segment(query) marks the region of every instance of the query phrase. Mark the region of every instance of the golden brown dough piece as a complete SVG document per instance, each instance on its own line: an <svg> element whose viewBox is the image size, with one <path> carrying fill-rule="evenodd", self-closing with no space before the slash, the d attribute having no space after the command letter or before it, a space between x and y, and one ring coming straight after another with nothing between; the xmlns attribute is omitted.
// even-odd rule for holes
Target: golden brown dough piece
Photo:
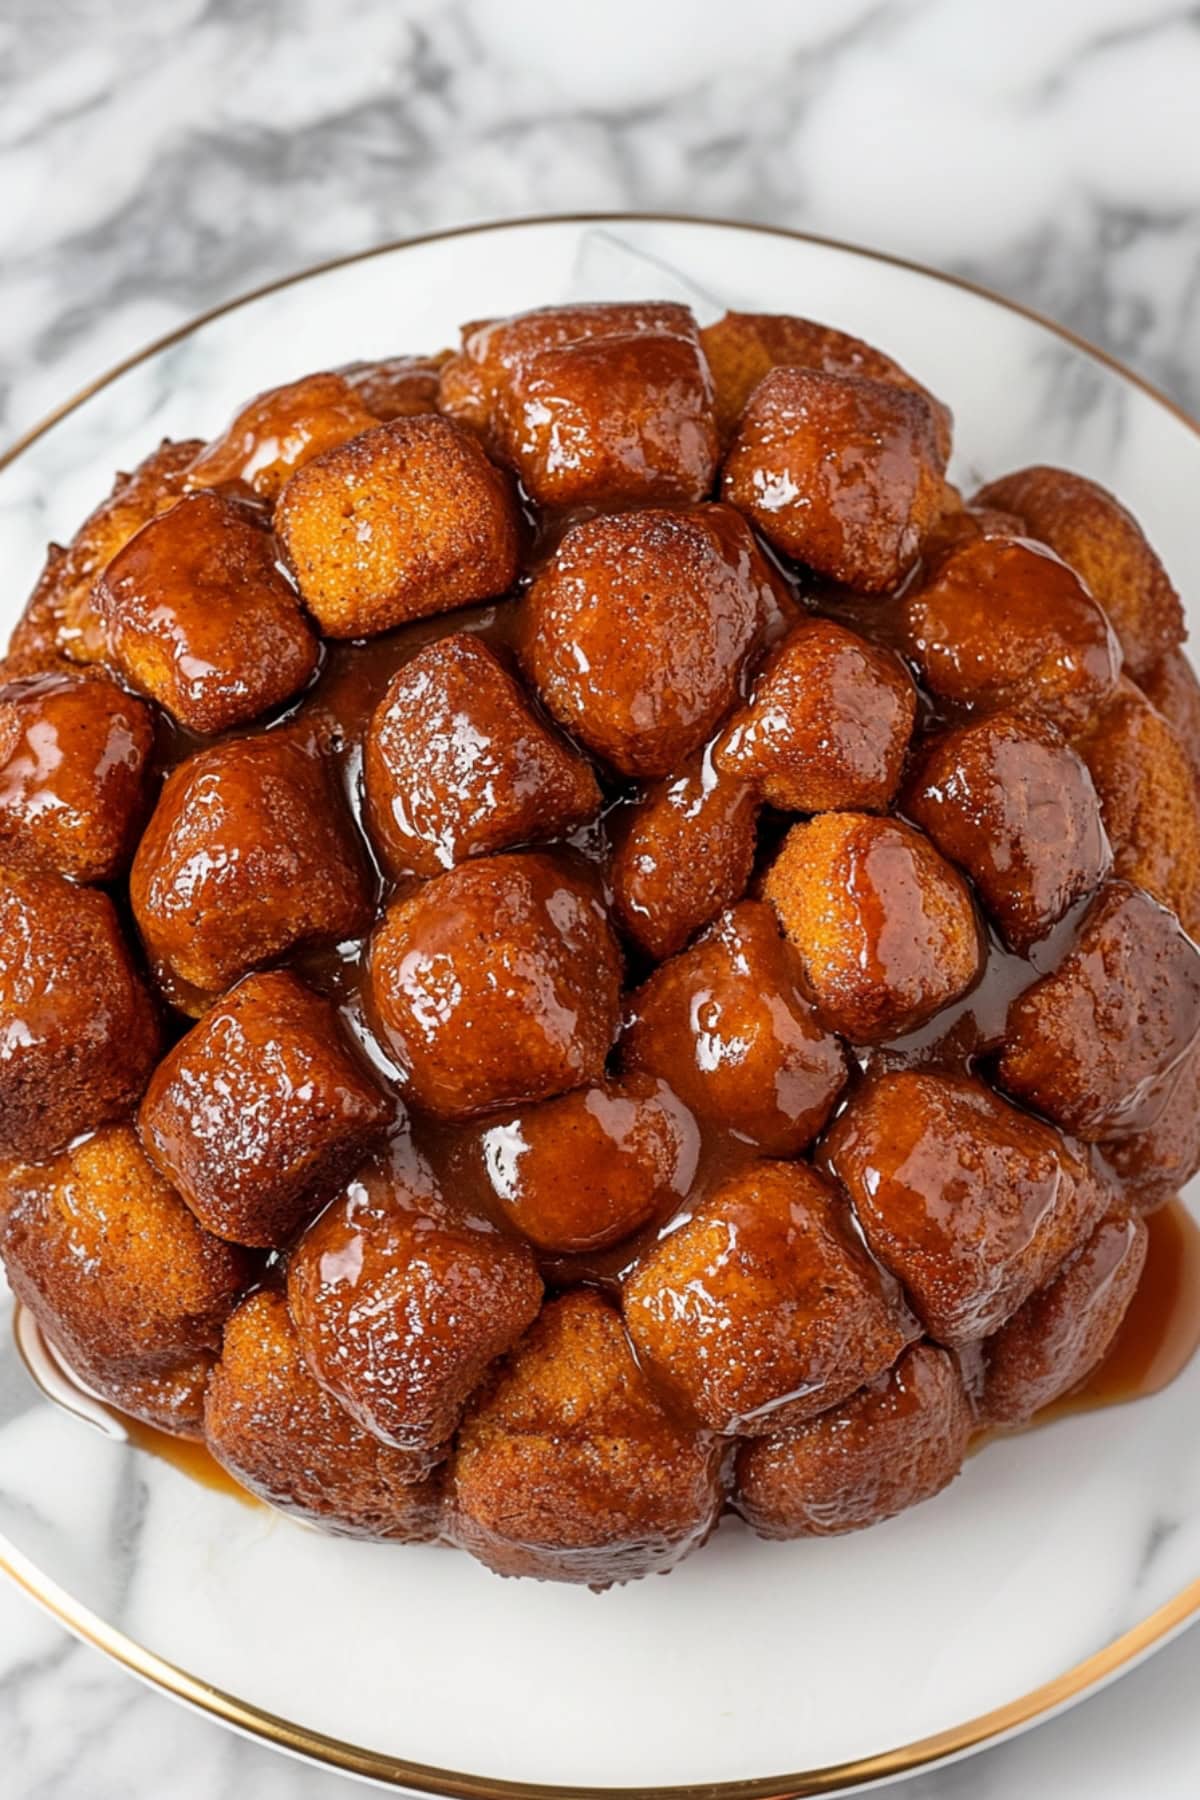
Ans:
<svg viewBox="0 0 1200 1800"><path fill-rule="evenodd" d="M585 878L547 853L515 853L466 863L426 884L409 898L393 902L371 939L369 1001L381 1037L407 1076L405 1096L414 1106L447 1119L465 1119L490 1110L548 1097L599 1078L618 1027L621 960L602 905Z"/></svg>
<svg viewBox="0 0 1200 1800"><path fill-rule="evenodd" d="M368 725L364 766L368 818L373 840L389 870L397 877L412 873L430 877L472 856L560 836L594 816L601 807L601 793L591 766L553 735L535 715L521 687L486 644L469 634L456 632L427 647L395 673Z"/></svg>
<svg viewBox="0 0 1200 1800"><path fill-rule="evenodd" d="M965 543L942 560L929 581L912 589L902 611L906 646L934 697L956 709L984 712L1013 708L1047 717L1068 735L1083 728L1111 696L1119 676L1120 650L1110 624L1073 572L1053 554L1023 540L981 538Z"/></svg>
<svg viewBox="0 0 1200 1800"><path fill-rule="evenodd" d="M1144 1213L1152 1212L1175 1197L1200 1169L1200 1046L1189 1054L1156 1121L1144 1130L1100 1147L1119 1179L1126 1199Z"/></svg>
<svg viewBox="0 0 1200 1800"><path fill-rule="evenodd" d="M939 446L944 459L949 457L952 425L951 412L888 355L864 341L836 328L792 315L730 312L699 333L714 378L718 424L723 442L730 438L752 393L770 370L781 365L821 371L827 374L869 377L922 395L933 409Z"/></svg>
<svg viewBox="0 0 1200 1800"><path fill-rule="evenodd" d="M461 328L461 349L443 364L440 375L439 409L478 430L492 451L499 450L500 415L527 359L572 345L594 344L609 338L628 338L644 334L698 340L696 321L688 307L670 302L641 303L589 303L541 308L504 318L470 323Z"/></svg>
<svg viewBox="0 0 1200 1800"><path fill-rule="evenodd" d="M493 1191L509 1219L540 1249L563 1252L596 1250L618 1242L643 1225L676 1209L689 1193L698 1165L700 1140L695 1121L664 1080L632 1074L620 1081L596 1084L487 1124L480 1135L479 1154Z"/></svg>
<svg viewBox="0 0 1200 1800"><path fill-rule="evenodd" d="M440 1202L411 1193L386 1160L370 1165L305 1232L289 1261L288 1298L303 1354L314 1375L364 1429L410 1453L440 1457L456 1428L465 1403L492 1362L514 1344L539 1311L543 1288L530 1248L480 1224L456 1220Z"/></svg>
<svg viewBox="0 0 1200 1800"><path fill-rule="evenodd" d="M969 873L979 895L1010 947L1023 952L1039 941L1075 902L1096 889L1112 862L1097 795L1085 763L1046 719L998 712L985 719L933 738L923 748L905 790L903 809L945 855Z"/></svg>
<svg viewBox="0 0 1200 1800"><path fill-rule="evenodd" d="M63 615L68 553L61 545L50 543L47 548L45 559L37 580L13 629L4 655L0 662L0 680L7 682L18 677L72 669L74 665L65 655L60 638ZM103 646L102 634L98 633L101 651Z"/></svg>
<svg viewBox="0 0 1200 1800"><path fill-rule="evenodd" d="M176 768L168 778L134 860L130 888L133 911L156 974L186 1011L202 1011L205 996L221 992L251 968L299 945L336 942L364 933L372 915L365 866L342 802L320 760L288 734L277 732L226 742L201 751Z"/></svg>
<svg viewBox="0 0 1200 1800"><path fill-rule="evenodd" d="M451 353L446 351L433 356L401 355L373 361L359 361L343 365L335 372L346 379L374 418L381 422L436 411L441 370Z"/></svg>
<svg viewBox="0 0 1200 1800"><path fill-rule="evenodd" d="M727 507L705 506L689 511L645 510L595 518L570 528L524 601L522 658L550 713L593 752L630 777L666 776L702 745L737 698L745 659L760 645L777 601L774 578L743 520Z"/></svg>
<svg viewBox="0 0 1200 1800"><path fill-rule="evenodd" d="M914 685L899 658L827 619L808 619L797 626L774 651L755 683L751 699L730 721L713 752L717 767L753 784L765 802L784 811L887 810L898 787L916 714Z"/></svg>
<svg viewBox="0 0 1200 1800"><path fill-rule="evenodd" d="M971 896L961 877L918 831L900 821L864 814L830 812L792 828L765 876L762 895L775 909L787 938L798 952L809 991L826 1026L858 1043L876 1043L911 1031L970 988L982 968L981 933Z"/></svg>
<svg viewBox="0 0 1200 1800"><path fill-rule="evenodd" d="M1138 684L1157 711L1167 720L1184 750L1198 782L1200 782L1200 683L1187 657L1181 649L1168 652L1138 678Z"/></svg>
<svg viewBox="0 0 1200 1800"><path fill-rule="evenodd" d="M1107 1205L1104 1188L1076 1147L1049 1126L1010 1105L977 1080L966 1076L909 1070L880 1075L855 1092L822 1146L822 1159L848 1190L865 1237L875 1255L903 1284L925 1328L939 1342L956 1348L989 1335L1047 1280L1092 1229Z"/></svg>
<svg viewBox="0 0 1200 1800"><path fill-rule="evenodd" d="M123 873L133 852L146 805L146 766L154 741L154 720L148 708L104 677L63 672L25 676L0 686L0 852L17 860L39 862L83 883L112 880Z"/></svg>
<svg viewBox="0 0 1200 1800"><path fill-rule="evenodd" d="M645 1253L624 1283L624 1316L641 1365L674 1401L715 1432L758 1437L789 1428L837 1404L892 1365L918 1332L895 1283L872 1262L855 1233L844 1195L805 1164L766 1162L731 1178Z"/></svg>
<svg viewBox="0 0 1200 1800"><path fill-rule="evenodd" d="M237 413L225 432L202 450L186 473L185 486L190 490L244 483L269 502L274 502L293 472L316 456L374 427L379 421L360 388L342 372L320 372L260 393Z"/></svg>
<svg viewBox="0 0 1200 1800"><path fill-rule="evenodd" d="M743 414L724 465L721 497L747 514L776 548L829 578L874 594L894 589L916 561L923 540L940 515L945 464L932 405L923 394L867 378L783 367L772 370L755 390Z"/></svg>
<svg viewBox="0 0 1200 1800"><path fill-rule="evenodd" d="M1171 913L1125 881L1111 881L1101 891L1086 914L1075 946L1054 970L1024 992L1010 1005L998 1071L1001 1084L1012 1094L1085 1140L1116 1139L1148 1129L1162 1112L1176 1079L1200 1032L1200 953Z"/></svg>
<svg viewBox="0 0 1200 1800"><path fill-rule="evenodd" d="M694 335L682 336L643 332L552 347L524 356L513 371L492 420L499 455L518 475L529 497L542 506L625 505L642 502L685 503L705 500L712 488L719 452L709 371Z"/></svg>
<svg viewBox="0 0 1200 1800"><path fill-rule="evenodd" d="M1189 933L1200 934L1200 786L1185 748L1172 727L1129 680L1123 679L1114 697L1076 744L1088 766L1099 798L1103 820L1113 849L1115 873L1138 885L1175 912Z"/></svg>
<svg viewBox="0 0 1200 1800"><path fill-rule="evenodd" d="M615 914L630 937L656 961L674 954L703 926L743 895L749 882L755 857L758 804L749 786L714 769L707 754L697 765L646 790L638 803L623 809L612 826L613 855L609 870Z"/></svg>
<svg viewBox="0 0 1200 1800"><path fill-rule="evenodd" d="M0 1244L10 1284L83 1380L104 1389L122 1381L171 1376L219 1347L225 1321L252 1272L242 1253L204 1232L178 1196L147 1160L131 1127L104 1128L47 1164L11 1167L5 1177L9 1201Z"/></svg>
<svg viewBox="0 0 1200 1800"><path fill-rule="evenodd" d="M268 1248L284 1245L384 1133L392 1106L342 1041L334 1008L285 970L248 976L172 1048L153 1075L139 1111L138 1124L147 1151L207 1229L232 1242Z"/></svg>
<svg viewBox="0 0 1200 1800"><path fill-rule="evenodd" d="M772 910L758 901L745 901L725 912L691 948L662 965L629 1000L630 1021L619 1047L623 1068L664 1079L695 1114L742 1136L772 1156L794 1155L810 1143L826 1122L848 1075L845 1055L837 1039L821 1025L803 991L799 958L781 937Z"/></svg>
<svg viewBox="0 0 1200 1800"><path fill-rule="evenodd" d="M959 1474L973 1427L973 1413L954 1357L929 1343L919 1343L905 1352L895 1367L836 1407L788 1432L744 1444L738 1455L734 1507L760 1536L775 1539L836 1535L868 1527L935 1496Z"/></svg>
<svg viewBox="0 0 1200 1800"><path fill-rule="evenodd" d="M277 1508L337 1534L406 1543L435 1541L441 1534L441 1494L438 1479L425 1479L430 1460L386 1445L362 1429L316 1382L304 1364L283 1296L264 1289L243 1300L227 1324L222 1355L210 1378L205 1405L206 1442L214 1457L251 1492Z"/></svg>
<svg viewBox="0 0 1200 1800"><path fill-rule="evenodd" d="M201 440L165 441L129 474L117 474L111 494L85 521L65 551L51 545L44 570L13 636L11 650L25 656L25 667L52 667L60 655L77 664L103 661L106 651L103 625L92 604L92 585L116 554L148 521L174 504L183 491L186 472L203 445Z"/></svg>
<svg viewBox="0 0 1200 1800"><path fill-rule="evenodd" d="M980 1410L987 1423L1015 1426L1024 1424L1042 1409L1078 1386L1104 1358L1133 1299L1145 1262L1149 1235L1144 1220L1116 1213L1107 1217L1049 1285L1033 1295L983 1347L984 1379Z"/></svg>
<svg viewBox="0 0 1200 1800"><path fill-rule="evenodd" d="M289 479L276 507L275 524L304 600L326 637L370 637L406 622L505 594L517 573L518 513L510 481L494 467L470 431L434 414L397 418L318 455Z"/></svg>
<svg viewBox="0 0 1200 1800"><path fill-rule="evenodd" d="M721 1500L721 1448L706 1434L692 1431L665 1413L632 1355L618 1313L595 1291L577 1289L553 1301L468 1412L450 1468L455 1541L498 1573L606 1585L670 1569L704 1541L716 1522Z"/></svg>
<svg viewBox="0 0 1200 1800"><path fill-rule="evenodd" d="M112 900L98 890L77 888L54 872L0 863L0 1155L40 1158L54 1154L80 1133L122 1117L137 1102L159 1051L160 1033L156 1010L133 962Z"/></svg>
<svg viewBox="0 0 1200 1800"><path fill-rule="evenodd" d="M300 691L318 663L318 643L304 618L295 593L278 569L275 543L250 507L208 492L184 498L147 524L123 547L94 586L93 604L104 625L110 658L130 684L152 697L189 730L206 735L244 724Z"/></svg>
<svg viewBox="0 0 1200 1800"><path fill-rule="evenodd" d="M101 1398L124 1414L170 1435L200 1441L204 1438L204 1404L207 1385L217 1358L207 1352L169 1370L141 1375L99 1376L93 1371L86 1384Z"/></svg>
<svg viewBox="0 0 1200 1800"><path fill-rule="evenodd" d="M1184 641L1185 629L1181 602L1158 558L1135 519L1117 499L1098 484L1070 471L1037 465L1017 471L985 486L976 497L976 504L999 508L1020 516L1029 535L1046 544L1076 571L1108 616L1120 641L1125 661L1135 678Z"/></svg>

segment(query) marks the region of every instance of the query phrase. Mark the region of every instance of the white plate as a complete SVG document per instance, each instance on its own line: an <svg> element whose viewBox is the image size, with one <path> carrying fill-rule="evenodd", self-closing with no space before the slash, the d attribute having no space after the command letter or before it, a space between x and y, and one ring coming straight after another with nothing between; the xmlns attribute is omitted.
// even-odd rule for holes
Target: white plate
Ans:
<svg viewBox="0 0 1200 1800"><path fill-rule="evenodd" d="M729 1793L781 1796L843 1788L955 1753L1061 1705L1149 1648L1200 1606L1200 1359L1162 1395L991 1446L939 1500L864 1535L821 1543L763 1544L729 1521L705 1551L672 1575L604 1594L495 1578L463 1555L329 1540L193 1482L171 1466L70 1419L35 1392L9 1340L6 1297L0 1300L0 1559L69 1623L151 1679L234 1724L415 1791L492 1796L512 1783L570 1790L735 1783ZM0 475L0 553L5 631L35 574L47 536L66 536L112 478L165 435L214 433L244 395L316 367L447 343L458 321L570 297L687 297L709 317L723 306L796 311L839 324L882 345L953 405L958 428L954 475L964 484L1030 461L1063 462L1114 487L1141 518L1184 595L1200 596L1200 435L1180 414L1087 348L999 301L905 265L785 234L673 219L546 220L440 236L313 273L202 321L107 382L27 445Z"/></svg>

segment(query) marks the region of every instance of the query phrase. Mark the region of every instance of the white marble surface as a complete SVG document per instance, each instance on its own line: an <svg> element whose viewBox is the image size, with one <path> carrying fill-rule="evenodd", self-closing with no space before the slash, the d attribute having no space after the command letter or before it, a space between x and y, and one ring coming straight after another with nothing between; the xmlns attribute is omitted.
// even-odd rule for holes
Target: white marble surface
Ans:
<svg viewBox="0 0 1200 1800"><path fill-rule="evenodd" d="M1107 345L1193 408L1200 407L1200 23L1190 9L1138 0L1011 0L1001 14L986 0L811 0L803 8L746 0L738 7L610 2L603 10L482 0L459 6L308 0L158 0L152 28L101 0L6 0L0 22L0 441L15 434L92 373L202 306L307 262L408 232L506 213L585 207L657 207L768 219L875 244L968 273L1059 317ZM233 1739L135 1686L4 1590L0 1602L0 1790L18 1800L125 1800L344 1795L347 1784ZM1200 1670L1200 1633L1193 1633L1107 1694L1021 1741L908 1788L916 1800L1007 1800L1032 1793L1105 1800L1143 1791L1171 1800L1200 1788L1200 1736L1191 1699Z"/></svg>

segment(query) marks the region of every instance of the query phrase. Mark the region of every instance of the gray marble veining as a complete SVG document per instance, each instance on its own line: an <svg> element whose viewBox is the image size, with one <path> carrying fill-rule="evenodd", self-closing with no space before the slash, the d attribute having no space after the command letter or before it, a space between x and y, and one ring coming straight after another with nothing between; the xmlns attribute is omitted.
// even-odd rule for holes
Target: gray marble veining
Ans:
<svg viewBox="0 0 1200 1800"><path fill-rule="evenodd" d="M488 217L554 210L656 208L769 221L866 243L953 269L1049 313L1121 356L1183 404L1200 411L1200 16L1193 5L1133 0L909 0L743 0L739 7L615 1L593 9L540 0L341 0L161 0L152 8L116 8L107 0L4 0L0 8L0 443L107 365L207 305L311 262L402 235ZM19 1800L232 1800L338 1800L350 1792L342 1778L295 1765L177 1709L69 1640L14 1592L0 1587L0 1791ZM1192 1701L1200 1675L1200 1633L1193 1633L1108 1693L1013 1745L908 1786L914 1800L1011 1800L1038 1792L1063 1800L1119 1800L1136 1790L1178 1800L1200 1788L1200 1741ZM137 1495L111 1497L123 1527L136 1521Z"/></svg>
<svg viewBox="0 0 1200 1800"><path fill-rule="evenodd" d="M374 242L483 217L580 208L662 208L777 222L896 250L989 283L1092 336L1191 405L1200 405L1200 147L1194 119L1200 76L1200 20L1192 6L1149 0L1011 0L999 14L983 0L808 0L804 8L747 0L737 7L614 0L602 10L498 1L158 0L153 8L114 8L105 0L8 0L0 12L3 310L0 322L0 435L11 435L102 366L196 311L250 285Z"/></svg>

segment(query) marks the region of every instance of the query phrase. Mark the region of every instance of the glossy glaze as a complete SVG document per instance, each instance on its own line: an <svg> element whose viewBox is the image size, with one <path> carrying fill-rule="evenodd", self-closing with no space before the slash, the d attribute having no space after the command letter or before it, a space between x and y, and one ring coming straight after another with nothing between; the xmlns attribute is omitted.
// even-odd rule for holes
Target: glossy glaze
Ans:
<svg viewBox="0 0 1200 1800"><path fill-rule="evenodd" d="M523 608L521 651L523 663L550 711L592 751L625 776L664 776L703 745L741 690L749 656L762 644L778 604L772 575L742 518L727 507L708 506L688 511L647 510L609 516L572 526L534 582Z"/></svg>
<svg viewBox="0 0 1200 1800"><path fill-rule="evenodd" d="M756 680L749 704L734 715L717 743L713 758L720 769L753 784L762 799L780 810L803 813L830 809L883 811L890 805L900 781L916 715L916 694L911 678L899 658L831 621L813 619L798 624L776 650Z"/></svg>
<svg viewBox="0 0 1200 1800"><path fill-rule="evenodd" d="M972 988L983 967L984 937L967 884L922 835L901 821L852 812L826 812L791 829L765 876L763 889L801 961L809 990L825 1025L859 1045L883 1041L912 1032Z"/></svg>
<svg viewBox="0 0 1200 1800"><path fill-rule="evenodd" d="M142 528L118 553L95 585L92 601L104 626L109 657L125 680L152 698L189 730L209 735L249 721L290 698L307 684L319 661L318 641L300 608L294 589L278 565L275 544L257 511L234 499L206 492L187 495Z"/></svg>
<svg viewBox="0 0 1200 1800"><path fill-rule="evenodd" d="M866 377L779 366L768 373L749 399L722 471L722 496L749 516L776 548L831 579L873 594L895 589L915 565L922 541L941 511L945 458L932 405L921 392Z"/></svg>
<svg viewBox="0 0 1200 1800"><path fill-rule="evenodd" d="M433 876L467 857L566 835L601 811L602 794L590 765L574 753L538 719L516 680L478 636L457 632L424 649L393 676L370 721L363 753L367 820L373 843L392 876Z"/></svg>
<svg viewBox="0 0 1200 1800"><path fill-rule="evenodd" d="M111 681L63 672L29 675L0 686L0 852L46 863L79 882L110 881L125 872L146 812L148 765L156 734L150 709Z"/></svg>
<svg viewBox="0 0 1200 1800"><path fill-rule="evenodd" d="M1120 649L1110 623L1075 574L1046 548L1027 541L984 537L960 545L938 567L931 582L917 585L904 603L902 623L907 648L932 694L951 705L986 710L1013 705L1040 712L1064 729L1081 729L1113 691L1120 671Z"/></svg>

